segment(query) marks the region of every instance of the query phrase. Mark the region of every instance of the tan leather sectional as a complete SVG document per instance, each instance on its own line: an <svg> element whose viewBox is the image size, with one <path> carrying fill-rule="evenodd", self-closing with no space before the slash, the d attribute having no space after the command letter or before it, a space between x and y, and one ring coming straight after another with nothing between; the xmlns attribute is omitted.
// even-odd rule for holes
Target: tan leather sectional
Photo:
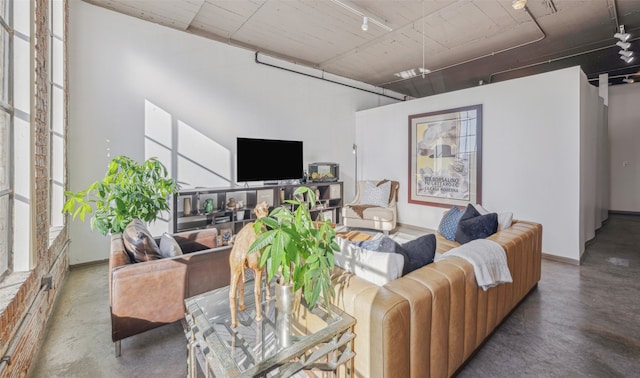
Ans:
<svg viewBox="0 0 640 378"><path fill-rule="evenodd" d="M506 252L513 283L499 285L484 291L477 286L472 264L458 257L453 257L436 262L416 270L381 287L338 269L334 277L336 296L334 303L357 319L355 346L355 377L445 377L453 375L510 312L540 281L542 229L540 224L517 220L511 227L487 238L502 245ZM438 252L444 253L458 244L438 236Z"/></svg>

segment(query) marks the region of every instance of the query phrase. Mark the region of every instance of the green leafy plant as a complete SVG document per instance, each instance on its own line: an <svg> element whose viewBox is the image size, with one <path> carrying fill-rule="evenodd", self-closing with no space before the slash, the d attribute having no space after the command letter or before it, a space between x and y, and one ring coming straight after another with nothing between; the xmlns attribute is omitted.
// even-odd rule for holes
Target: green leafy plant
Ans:
<svg viewBox="0 0 640 378"><path fill-rule="evenodd" d="M166 167L156 158L151 158L140 164L127 156L117 156L110 163L104 179L94 182L85 190L74 193L66 190L64 195L68 198L61 212L73 214L73 220L77 217L84 221L86 214L95 211L91 219L91 228L103 234L122 232L133 219L137 218L147 222L156 220L160 213L169 209L167 198L178 190L177 185L173 179L169 178Z"/></svg>
<svg viewBox="0 0 640 378"><path fill-rule="evenodd" d="M338 251L339 247L335 241L336 233L329 220L318 222L312 221L307 203L301 199L306 195L311 208L315 206L316 200L314 191L304 186L296 189L294 193L294 199L285 201L289 206L283 205L272 210L269 216L257 219L254 225L254 230L259 236L249 249L249 253L261 252L260 265L267 268L267 273L269 281L279 273L278 283L285 285L293 285L294 292L303 287L304 296L310 307L315 306L321 293L328 309L331 300L335 295L331 279L331 271L334 266L334 258L333 251Z"/></svg>

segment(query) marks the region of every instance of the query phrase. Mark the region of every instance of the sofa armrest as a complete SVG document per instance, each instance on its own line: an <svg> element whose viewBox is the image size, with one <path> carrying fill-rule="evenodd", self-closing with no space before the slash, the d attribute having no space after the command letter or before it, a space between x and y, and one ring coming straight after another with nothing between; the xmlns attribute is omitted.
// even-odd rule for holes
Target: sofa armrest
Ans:
<svg viewBox="0 0 640 378"><path fill-rule="evenodd" d="M356 319L354 349L356 353L355 360L355 376L362 377L388 377L392 376L409 377L410 367L409 339L411 331L409 327L410 310L408 301L395 293L336 267L332 276L335 292L333 304L349 314Z"/></svg>

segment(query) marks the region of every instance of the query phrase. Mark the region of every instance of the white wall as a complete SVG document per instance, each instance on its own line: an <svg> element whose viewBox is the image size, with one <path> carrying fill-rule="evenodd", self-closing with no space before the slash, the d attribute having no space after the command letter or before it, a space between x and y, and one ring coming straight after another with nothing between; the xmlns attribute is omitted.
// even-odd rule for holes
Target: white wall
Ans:
<svg viewBox="0 0 640 378"><path fill-rule="evenodd" d="M608 208L608 154L606 108L604 104L604 98L600 97L598 88L589 84L585 75L581 74L580 91L581 95L580 108L580 168L581 173L580 180L580 202L581 206L580 217L580 257L584 253L586 241L591 240L595 235L595 230L599 229L608 214L602 210Z"/></svg>
<svg viewBox="0 0 640 378"><path fill-rule="evenodd" d="M345 198L350 199L354 194L354 160L352 149L356 111L395 102L387 98L254 63L254 53L116 13L78 0L72 0L70 7L69 61L70 83L69 158L69 186L74 192L103 177L110 159L117 155L124 154L141 161L150 156L158 156L184 186L230 186L235 180L235 145L237 136L304 141L304 164L317 161L332 161L340 164L341 180L345 182ZM71 226L70 264L107 259L109 244L104 236L89 232L89 225L74 221ZM256 164L277 164L264 155L256 158ZM166 220L153 228L155 234L167 229Z"/></svg>
<svg viewBox="0 0 640 378"><path fill-rule="evenodd" d="M567 69L414 100L358 112L356 119L356 139L361 152L358 163L362 177L370 179L388 178L400 181L401 185L398 209L399 223L436 229L444 209L408 203L408 116L428 112L478 104L483 104L482 202L485 207L496 212L513 211L514 218L538 222L543 225L543 253L578 261L582 250L580 236L580 173L581 81L584 75L577 66Z"/></svg>
<svg viewBox="0 0 640 378"><path fill-rule="evenodd" d="M638 108L640 101L640 83L611 86L609 92L609 111L608 115L609 127L611 188L611 210L631 212L640 212L640 150L639 146L640 140L640 112ZM629 162L626 166L623 162Z"/></svg>

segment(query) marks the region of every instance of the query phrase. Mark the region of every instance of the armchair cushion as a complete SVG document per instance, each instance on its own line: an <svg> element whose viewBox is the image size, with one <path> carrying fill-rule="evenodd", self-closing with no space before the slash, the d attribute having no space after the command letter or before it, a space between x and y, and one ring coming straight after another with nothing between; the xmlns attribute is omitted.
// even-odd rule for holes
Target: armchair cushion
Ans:
<svg viewBox="0 0 640 378"><path fill-rule="evenodd" d="M133 219L126 227L123 233L123 240L125 249L130 257L132 262L141 262L161 259L162 257L158 246L145 225L140 219Z"/></svg>
<svg viewBox="0 0 640 378"><path fill-rule="evenodd" d="M171 234L164 232L160 239L159 248L160 252L163 257L171 257L178 256L183 254L181 247L175 239Z"/></svg>
<svg viewBox="0 0 640 378"><path fill-rule="evenodd" d="M378 186L369 181L365 183L364 191L360 199L360 205L369 205L383 207L387 207L389 203L389 200L391 188L391 182L389 181L383 183Z"/></svg>

